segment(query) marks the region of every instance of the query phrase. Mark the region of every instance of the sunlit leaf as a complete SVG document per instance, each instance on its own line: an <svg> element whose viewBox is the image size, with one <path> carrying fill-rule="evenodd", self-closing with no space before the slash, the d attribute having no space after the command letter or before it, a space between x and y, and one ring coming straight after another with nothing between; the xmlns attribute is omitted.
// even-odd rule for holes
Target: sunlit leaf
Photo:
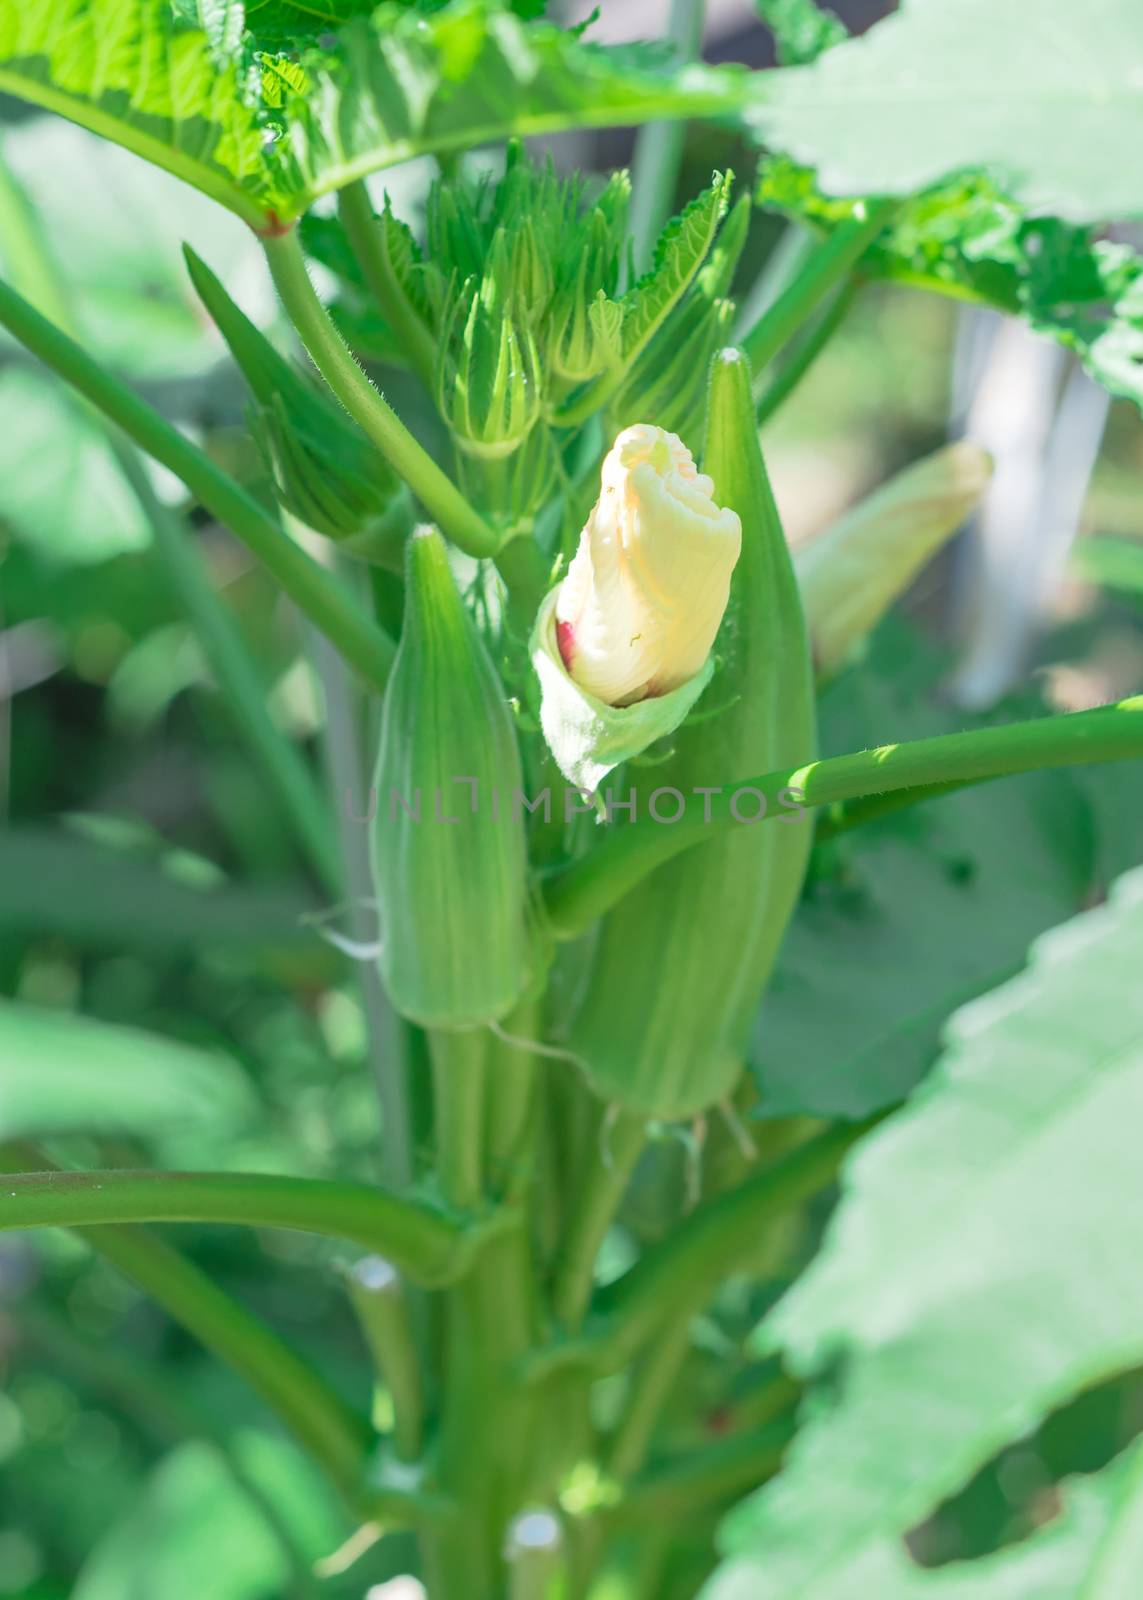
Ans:
<svg viewBox="0 0 1143 1600"><path fill-rule="evenodd" d="M885 1564L900 1538L1006 1445L1080 1390L1143 1361L1143 1215L1139 1207L1138 1130L1143 1109L1143 870L1120 879L1107 906L1080 916L1037 941L1026 973L956 1014L939 1068L908 1105L863 1141L843 1177L844 1199L817 1261L764 1325L767 1344L781 1346L792 1369L821 1386L779 1478L732 1514L722 1537L731 1560L707 1592L708 1600L882 1600Z"/></svg>

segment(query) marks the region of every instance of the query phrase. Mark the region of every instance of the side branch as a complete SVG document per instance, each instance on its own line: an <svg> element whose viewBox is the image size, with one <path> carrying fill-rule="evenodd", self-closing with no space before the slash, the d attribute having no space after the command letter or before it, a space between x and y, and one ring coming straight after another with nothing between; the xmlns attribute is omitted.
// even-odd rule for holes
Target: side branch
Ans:
<svg viewBox="0 0 1143 1600"><path fill-rule="evenodd" d="M1136 696L1105 707L880 747L763 775L688 796L681 819L669 825L645 818L615 826L583 857L551 873L544 882L543 895L553 934L563 939L578 936L657 866L730 827L758 825L759 795L766 800L765 824L805 825L804 810L778 806L785 790L799 795L802 809L914 790L919 800L976 782L1052 767L1110 762L1143 758L1143 696Z"/></svg>
<svg viewBox="0 0 1143 1600"><path fill-rule="evenodd" d="M252 1174L159 1172L115 1170L96 1172L25 1172L6 1178L0 1191L0 1230L52 1226L78 1228L136 1222L193 1222L278 1227L340 1238L386 1256L410 1280L431 1285L449 1281L464 1268L478 1232L433 1209L364 1185Z"/></svg>

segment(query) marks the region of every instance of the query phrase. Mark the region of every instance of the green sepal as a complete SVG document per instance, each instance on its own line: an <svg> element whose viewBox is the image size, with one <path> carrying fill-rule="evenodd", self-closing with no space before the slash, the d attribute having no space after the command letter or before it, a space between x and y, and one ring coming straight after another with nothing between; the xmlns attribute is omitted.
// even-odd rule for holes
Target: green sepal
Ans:
<svg viewBox="0 0 1143 1600"><path fill-rule="evenodd" d="M604 778L619 765L638 756L679 727L709 683L714 669L713 655L709 656L699 672L671 692L622 707L609 706L575 683L567 671L559 651L556 632L558 588L551 591L540 607L531 641L532 660L541 687L541 727L556 764L567 781L585 793L594 793Z"/></svg>
<svg viewBox="0 0 1143 1600"><path fill-rule="evenodd" d="M420 527L408 541L403 629L385 697L374 797L371 850L382 928L381 972L395 1010L423 1027L470 1028L503 1016L515 1005L536 973L539 956L530 928L521 763L512 717L494 663L456 587L443 540L434 528Z"/></svg>
<svg viewBox="0 0 1143 1600"><path fill-rule="evenodd" d="M254 396L251 430L265 461L278 502L298 521L365 559L391 563L395 547L410 524L410 497L381 456L339 406L280 354L260 330L233 301L220 281L188 245L183 248L193 285L225 339Z"/></svg>
<svg viewBox="0 0 1143 1600"><path fill-rule="evenodd" d="M540 417L542 406L540 361L532 329L513 292L509 247L504 231L498 231L481 279L470 278L454 292L443 328L437 374L437 405L461 450L486 459L499 459L517 450Z"/></svg>
<svg viewBox="0 0 1143 1600"><path fill-rule="evenodd" d="M601 1097L653 1118L674 1119L695 1115L729 1095L743 1069L748 1033L803 881L812 833L808 814L792 805L766 821L718 834L652 872L604 918L598 930L590 975L569 1045L586 1063L590 1082ZM736 510L742 522L742 549L715 649L719 664L707 695L710 712L688 719L675 736L673 753L655 771L655 784L678 789L689 798L701 786L733 783L813 759L816 747L812 664L797 584L757 438L748 362L733 349L716 357L711 384L703 470L713 478L716 504Z"/></svg>

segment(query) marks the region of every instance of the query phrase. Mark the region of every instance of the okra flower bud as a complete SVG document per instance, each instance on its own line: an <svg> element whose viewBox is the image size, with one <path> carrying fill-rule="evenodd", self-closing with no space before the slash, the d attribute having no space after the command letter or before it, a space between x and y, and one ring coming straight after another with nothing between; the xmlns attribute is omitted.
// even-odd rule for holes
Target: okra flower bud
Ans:
<svg viewBox="0 0 1143 1600"><path fill-rule="evenodd" d="M422 526L409 538L405 611L399 648L385 696L374 805L372 858L382 926L382 972L394 1008L424 1026L461 1029L499 1018L518 1000L531 976L533 951L528 928L525 835L521 804L522 773L514 726L495 665L457 590L440 534Z"/></svg>
<svg viewBox="0 0 1143 1600"><path fill-rule="evenodd" d="M437 377L437 404L462 450L484 459L504 459L521 445L539 417L541 408L541 379L539 359L528 317L524 315L512 290L512 273L507 244L501 231L492 250L482 279L466 281L447 316Z"/></svg>
<svg viewBox="0 0 1143 1600"><path fill-rule="evenodd" d="M828 674L840 667L856 646L867 636L927 562L972 512L987 491L992 469L991 457L980 447L964 440L943 448L900 472L813 540L794 551L795 568L819 673Z"/></svg>
<svg viewBox="0 0 1143 1600"><path fill-rule="evenodd" d="M603 464L601 494L582 533L579 546L559 593L555 610L560 653L568 673L577 684L608 705L619 707L671 692L696 675L706 661L727 605L731 575L742 547L739 515L715 504L712 480L698 472L689 450L676 435L643 423L622 431Z"/></svg>

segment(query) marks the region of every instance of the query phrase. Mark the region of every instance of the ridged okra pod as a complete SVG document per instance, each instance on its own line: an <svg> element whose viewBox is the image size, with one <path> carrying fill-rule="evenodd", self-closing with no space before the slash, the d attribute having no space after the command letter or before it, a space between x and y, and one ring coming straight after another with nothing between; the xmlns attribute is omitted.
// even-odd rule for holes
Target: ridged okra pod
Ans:
<svg viewBox="0 0 1143 1600"><path fill-rule="evenodd" d="M382 926L382 972L394 1007L405 1016L427 1027L467 1028L503 1016L521 996L531 971L521 767L512 717L492 658L456 587L443 540L434 528L420 527L410 538L407 559L407 592L401 638L385 698L372 820L372 858Z"/></svg>
<svg viewBox="0 0 1143 1600"><path fill-rule="evenodd" d="M727 1097L743 1067L748 1030L800 891L811 841L811 823L791 794L774 818L723 832L658 869L608 914L599 930L592 975L571 1037L600 1096L654 1118L683 1118ZM749 367L741 353L728 349L714 359L703 470L713 481L715 503L738 513L742 527L741 552L715 648L716 670L701 700L674 736L674 751L660 766L629 769L629 777L644 804L654 789L679 790L691 808L702 803L695 791L811 760L815 751L813 672L799 593L754 426ZM742 816L753 816L757 803L743 793ZM676 803L663 801L662 814L671 815Z"/></svg>

